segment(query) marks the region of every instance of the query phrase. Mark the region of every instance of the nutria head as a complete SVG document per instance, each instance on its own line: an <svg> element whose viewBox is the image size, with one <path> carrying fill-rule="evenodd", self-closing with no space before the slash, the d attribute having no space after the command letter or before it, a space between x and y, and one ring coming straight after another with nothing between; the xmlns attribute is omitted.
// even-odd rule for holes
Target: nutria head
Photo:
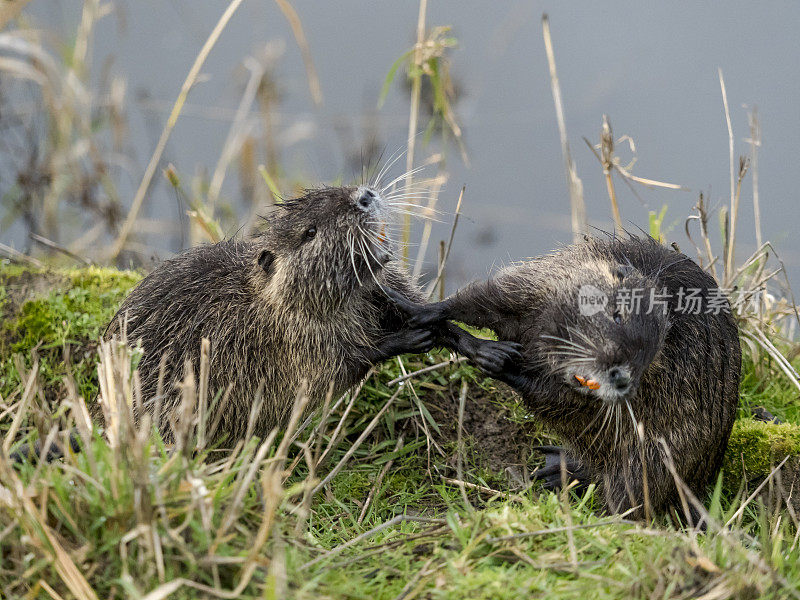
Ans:
<svg viewBox="0 0 800 600"><path fill-rule="evenodd" d="M594 399L607 405L624 404L634 398L643 376L657 359L669 328L669 308L665 302L659 302L661 290L656 289L654 282L630 265L595 259L584 263L553 288L554 300L546 305L538 344L545 368L570 388L589 401Z"/></svg>
<svg viewBox="0 0 800 600"><path fill-rule="evenodd" d="M386 236L387 222L391 215L390 205L374 187L360 186L356 187L329 187L307 191L306 195L279 204L273 213L266 217L266 230L255 239L254 272L256 286L270 296L270 301L277 304L305 307L318 314L336 310L355 289L364 286L379 286L381 268L392 258L392 247Z"/></svg>

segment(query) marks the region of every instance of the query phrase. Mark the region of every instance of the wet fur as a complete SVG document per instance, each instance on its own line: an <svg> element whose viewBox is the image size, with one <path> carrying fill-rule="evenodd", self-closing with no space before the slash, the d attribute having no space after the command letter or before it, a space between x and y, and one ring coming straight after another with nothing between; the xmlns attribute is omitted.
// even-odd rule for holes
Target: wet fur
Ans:
<svg viewBox="0 0 800 600"><path fill-rule="evenodd" d="M494 328L499 338L522 344L524 360L498 375L518 390L529 408L553 431L559 435L590 474L611 510L621 512L639 506L635 514L642 515L644 469L647 473L649 503L656 513L678 505L679 498L673 477L665 465L660 439L665 440L680 478L700 497L717 475L737 410L741 355L736 322L730 313L692 315L674 311L677 288L700 288L704 307L710 288L717 288L713 279L685 255L665 247L650 238L631 237L622 239L592 239L562 249L551 254L504 268L488 281L473 283L443 302L421 309L428 312L428 320L451 318L473 326ZM567 383L560 367L572 360L585 358L586 353L548 336L558 337L588 350L593 364L615 361L617 353L642 366L636 390L629 402L632 414L644 427L644 446L639 443L632 418L624 402L612 407L607 420L603 401ZM661 290L664 286L672 294L666 315L639 321L615 331L606 321L591 322L578 312L577 291L584 284L592 284L612 297L605 315L595 317L612 322L615 291L621 287Z"/></svg>
<svg viewBox="0 0 800 600"><path fill-rule="evenodd" d="M244 436L259 386L263 386L264 401L253 432L259 436L286 422L301 382L308 381L311 405L320 404L333 380L336 395L358 382L376 360L410 349L383 344L404 327L400 312L385 298L381 286L388 287L411 299L422 300L422 296L397 260L380 264L364 246L349 245L359 226L367 227L351 200L352 188L324 188L282 206L267 219L265 232L248 241L228 241L196 247L162 263L130 293L104 333L107 339L125 327L130 344L140 343L144 353L138 366L146 411L154 410L161 355L166 354L165 395L161 412L161 432L170 439L169 420L179 401L178 385L187 359L199 373L201 338L211 340L209 397L232 390L217 431L230 442ZM317 227L317 236L309 242L301 237L311 225Z"/></svg>

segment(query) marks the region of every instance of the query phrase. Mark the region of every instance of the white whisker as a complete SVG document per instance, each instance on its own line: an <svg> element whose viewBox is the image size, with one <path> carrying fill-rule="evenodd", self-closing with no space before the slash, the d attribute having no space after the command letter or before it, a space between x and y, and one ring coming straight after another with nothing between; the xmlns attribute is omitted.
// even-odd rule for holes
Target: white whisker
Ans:
<svg viewBox="0 0 800 600"><path fill-rule="evenodd" d="M402 174L394 179L389 183L381 188L380 193L382 196L386 190L399 181L412 175L426 168L427 165L422 165L406 172Z"/></svg>
<svg viewBox="0 0 800 600"><path fill-rule="evenodd" d="M351 263L353 267L356 278L360 287L363 285L360 279L357 268L355 262L355 258L354 237L351 231L348 231L348 239L350 250L350 255Z"/></svg>
<svg viewBox="0 0 800 600"><path fill-rule="evenodd" d="M400 146L392 155L387 161L381 169L375 178L373 183L373 187L379 187L381 179L390 168L399 160L404 156L407 150L407 146Z"/></svg>

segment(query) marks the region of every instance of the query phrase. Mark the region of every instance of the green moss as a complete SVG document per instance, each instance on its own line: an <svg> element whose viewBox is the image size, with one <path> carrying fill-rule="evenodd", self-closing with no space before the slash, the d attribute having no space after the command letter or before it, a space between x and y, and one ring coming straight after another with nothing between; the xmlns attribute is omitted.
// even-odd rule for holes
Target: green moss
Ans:
<svg viewBox="0 0 800 600"><path fill-rule="evenodd" d="M734 425L723 464L723 481L726 489L734 494L741 484L743 474L747 481L766 477L775 466L788 455L800 455L800 426L790 423L776 424L757 421L750 419L739 419Z"/></svg>
<svg viewBox="0 0 800 600"><path fill-rule="evenodd" d="M4 317L0 328L0 395L8 395L20 384L19 378L13 366L13 356L19 353L30 367L34 350L39 358L42 383L47 396L58 396L58 388L65 372L64 355L66 349L75 368L73 372L81 394L88 398L94 395L96 388L94 371L97 360L92 348L127 293L141 277L139 273L96 267L64 270L34 269L0 263L0 313Z"/></svg>
<svg viewBox="0 0 800 600"><path fill-rule="evenodd" d="M133 271L121 271L114 269L91 266L83 269L74 269L67 272L73 286L85 289L92 289L98 292L111 293L117 293L121 290L126 291L135 285L142 277L140 273Z"/></svg>
<svg viewBox="0 0 800 600"><path fill-rule="evenodd" d="M39 274L45 272L45 269L28 266L12 262L8 260L0 260L0 282L5 282L5 280L19 277L28 274Z"/></svg>

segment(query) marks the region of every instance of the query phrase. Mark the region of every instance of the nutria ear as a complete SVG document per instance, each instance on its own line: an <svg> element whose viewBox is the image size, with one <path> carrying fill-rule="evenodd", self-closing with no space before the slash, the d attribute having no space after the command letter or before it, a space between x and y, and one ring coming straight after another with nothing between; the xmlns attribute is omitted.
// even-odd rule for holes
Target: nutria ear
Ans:
<svg viewBox="0 0 800 600"><path fill-rule="evenodd" d="M263 250L258 257L258 263L264 271L268 274L270 273L270 269L274 260L274 254L267 250Z"/></svg>

